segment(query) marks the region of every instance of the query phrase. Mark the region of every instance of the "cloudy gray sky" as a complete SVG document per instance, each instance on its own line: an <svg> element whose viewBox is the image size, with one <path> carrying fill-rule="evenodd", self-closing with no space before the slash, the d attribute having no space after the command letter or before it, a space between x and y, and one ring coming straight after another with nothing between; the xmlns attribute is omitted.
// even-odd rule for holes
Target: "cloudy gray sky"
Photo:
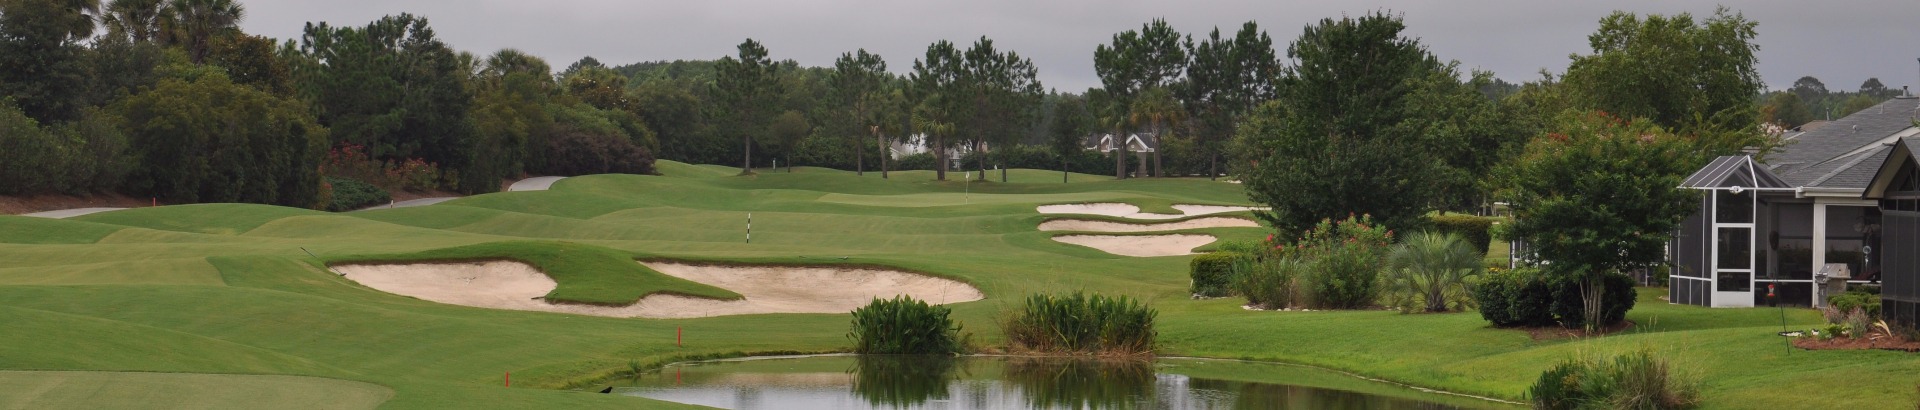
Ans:
<svg viewBox="0 0 1920 410"><path fill-rule="evenodd" d="M249 12L242 25L247 32L278 38L297 38L305 22L324 21L337 25L362 25L381 16L406 12L427 17L441 38L461 50L482 54L511 47L543 57L558 70L586 55L611 65L653 60L712 59L733 53L736 45L749 36L765 43L774 59L792 59L809 66L829 66L840 53L861 48L883 55L892 71L904 73L931 42L943 39L966 44L983 35L1035 61L1044 85L1065 91L1098 86L1091 58L1094 47L1153 18L1164 18L1180 31L1200 36L1217 26L1229 35L1247 20L1257 21L1283 49L1305 26L1322 18L1384 9L1404 14L1408 35L1417 37L1441 58L1461 61L1464 67L1489 70L1510 81L1532 80L1539 70L1564 71L1570 53L1588 53L1586 39L1602 17L1615 10L1661 14L1688 12L1701 16L1712 14L1716 2L1700 0L1644 1L1397 1L1336 2L1285 0L1160 1L1021 0L929 1L835 0L691 0L669 1L571 0L242 0ZM1871 76L1893 88L1920 83L1920 0L1759 0L1729 4L1759 24L1760 70L1769 87L1782 90L1802 75L1815 75L1833 90L1853 90Z"/></svg>

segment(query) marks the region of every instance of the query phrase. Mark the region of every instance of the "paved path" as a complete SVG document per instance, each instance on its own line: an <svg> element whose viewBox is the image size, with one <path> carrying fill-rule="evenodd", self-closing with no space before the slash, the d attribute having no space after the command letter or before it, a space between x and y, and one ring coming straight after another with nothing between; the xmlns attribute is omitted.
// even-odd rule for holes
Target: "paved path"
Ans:
<svg viewBox="0 0 1920 410"><path fill-rule="evenodd" d="M556 177L551 176L547 177L536 177L524 179L511 184L507 191L537 191L550 189L552 184L567 177Z"/></svg>
<svg viewBox="0 0 1920 410"><path fill-rule="evenodd" d="M88 208L80 208L60 210L23 214L23 216L61 219L95 213L126 209L128 208L108 207L90 207Z"/></svg>
<svg viewBox="0 0 1920 410"><path fill-rule="evenodd" d="M461 198L459 197L430 197L396 202L368 207L355 210L355 211L379 209L383 209L413 207L437 204L451 200Z"/></svg>

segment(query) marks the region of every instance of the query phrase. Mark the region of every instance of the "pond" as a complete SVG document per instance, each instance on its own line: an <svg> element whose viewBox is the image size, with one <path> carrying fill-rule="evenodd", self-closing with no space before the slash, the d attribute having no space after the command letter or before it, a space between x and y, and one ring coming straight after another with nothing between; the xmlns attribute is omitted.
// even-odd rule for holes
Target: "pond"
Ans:
<svg viewBox="0 0 1920 410"><path fill-rule="evenodd" d="M1511 405L1460 396L1432 393L1309 367L1219 360L1191 359L1126 360L976 356L957 357L827 355L699 362L674 365L633 379L617 381L613 393L727 409L997 409L1016 408L1183 409L1443 409L1507 408Z"/></svg>

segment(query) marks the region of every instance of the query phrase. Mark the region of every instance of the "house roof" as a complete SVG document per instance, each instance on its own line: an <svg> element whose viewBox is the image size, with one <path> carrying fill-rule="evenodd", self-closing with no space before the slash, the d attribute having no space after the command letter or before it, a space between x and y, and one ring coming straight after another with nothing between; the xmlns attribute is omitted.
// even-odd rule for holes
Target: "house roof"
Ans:
<svg viewBox="0 0 1920 410"><path fill-rule="evenodd" d="M1862 189L1871 180L1876 166L1885 158L1888 150L1886 143L1914 126L1915 115L1920 114L1920 98L1894 98L1877 105L1796 135L1788 144L1769 155L1765 162L1770 170L1792 186L1846 189Z"/></svg>
<svg viewBox="0 0 1920 410"><path fill-rule="evenodd" d="M1902 166L1909 162L1920 161L1920 142L1920 137L1903 138L1888 148L1883 160L1875 161L1872 165L1873 173L1865 187L1862 197L1866 199L1878 199L1884 197L1885 192Z"/></svg>
<svg viewBox="0 0 1920 410"><path fill-rule="evenodd" d="M1123 140L1131 152L1152 152L1157 149L1157 138L1151 133L1131 133ZM1113 151L1113 134L1096 134L1088 136L1084 145L1090 150L1101 152Z"/></svg>
<svg viewBox="0 0 1920 410"><path fill-rule="evenodd" d="M1767 189L1790 189L1794 187L1763 166L1756 165L1750 156L1739 155L1735 156L1721 156L1686 179L1682 184L1682 188L1704 189L1730 187L1737 187Z"/></svg>

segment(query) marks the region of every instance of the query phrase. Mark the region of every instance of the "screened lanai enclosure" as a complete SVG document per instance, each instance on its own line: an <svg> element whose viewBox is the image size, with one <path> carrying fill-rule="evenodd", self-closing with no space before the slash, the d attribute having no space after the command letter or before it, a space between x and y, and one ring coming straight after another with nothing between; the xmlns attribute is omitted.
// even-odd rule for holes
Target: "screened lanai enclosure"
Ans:
<svg viewBox="0 0 1920 410"><path fill-rule="evenodd" d="M1912 328L1920 327L1920 166L1914 155L1916 145L1920 145L1920 139L1906 138L1897 143L1864 192L1863 198L1876 200L1883 215L1886 254L1881 295L1883 318L1891 324Z"/></svg>
<svg viewBox="0 0 1920 410"><path fill-rule="evenodd" d="M1880 210L1867 201L1841 201L1811 198L1747 156L1722 156L1687 179L1681 187L1701 191L1697 212L1686 219L1671 243L1672 268L1669 278L1669 300L1673 303L1718 307L1746 307L1772 305L1818 306L1822 292L1817 288L1826 283L1866 282L1875 279L1880 269L1871 252L1879 242Z"/></svg>

